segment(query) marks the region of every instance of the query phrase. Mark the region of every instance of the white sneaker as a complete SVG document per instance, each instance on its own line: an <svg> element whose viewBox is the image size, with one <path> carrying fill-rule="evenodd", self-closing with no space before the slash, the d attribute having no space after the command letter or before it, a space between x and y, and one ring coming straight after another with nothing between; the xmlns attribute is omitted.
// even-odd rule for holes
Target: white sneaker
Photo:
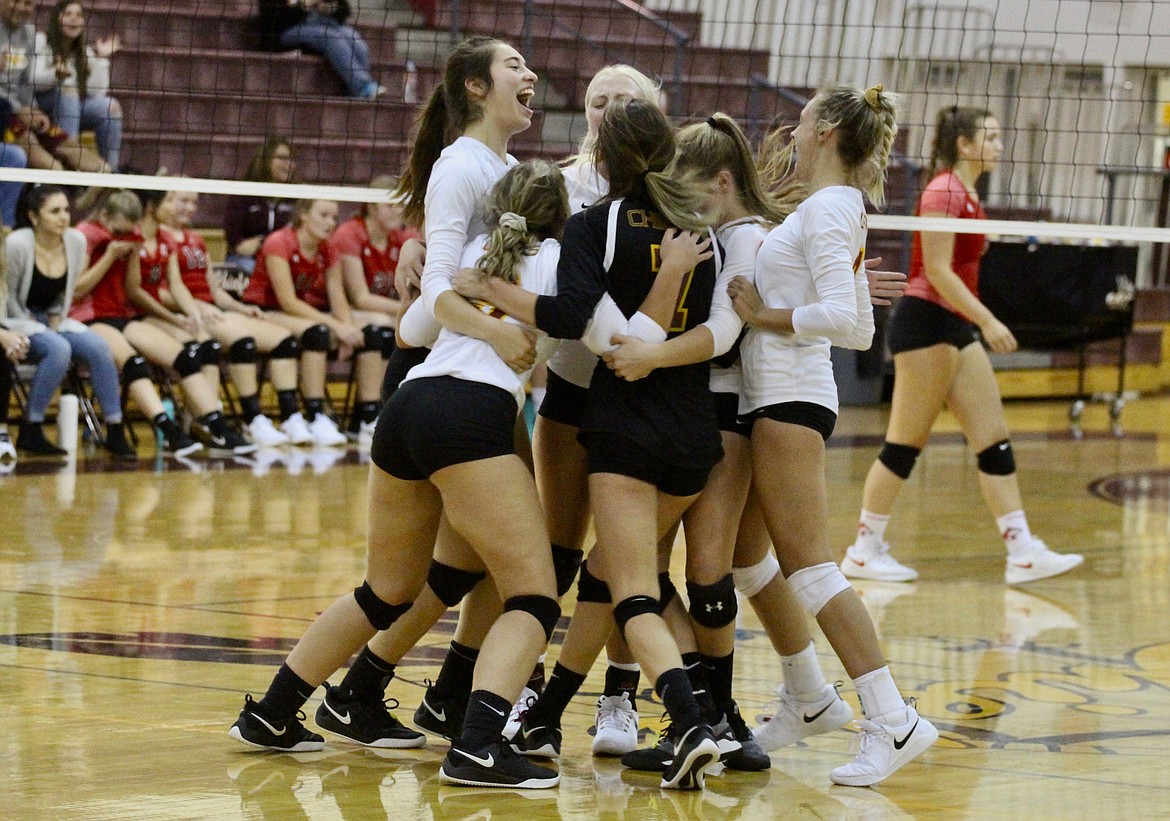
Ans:
<svg viewBox="0 0 1170 821"><path fill-rule="evenodd" d="M253 443L261 448L271 448L290 443L290 437L287 433L277 430L270 419L263 415L257 415L247 426L249 435Z"/></svg>
<svg viewBox="0 0 1170 821"><path fill-rule="evenodd" d="M856 544L849 547L840 565L842 572L846 577L879 581L900 582L915 581L918 577L918 572L902 564L889 555L889 544L884 541L878 551L861 550Z"/></svg>
<svg viewBox="0 0 1170 821"><path fill-rule="evenodd" d="M592 755L620 756L635 750L638 744L639 716L626 695L623 693L616 696L603 696L599 698L596 714L596 733L592 745Z"/></svg>
<svg viewBox="0 0 1170 821"><path fill-rule="evenodd" d="M847 786L872 786L883 781L904 765L928 749L938 738L938 730L928 721L920 717L912 705L907 703L906 710L907 721L901 726L893 726L880 724L864 719L859 722L861 731L858 737L856 756L851 763L832 769L830 777L834 783Z"/></svg>
<svg viewBox="0 0 1170 821"><path fill-rule="evenodd" d="M345 436L331 419L323 413L318 413L308 427L315 445L322 447L342 446L348 443Z"/></svg>
<svg viewBox="0 0 1170 821"><path fill-rule="evenodd" d="M372 446L374 433L376 426L376 422L361 422L356 440L358 448L364 450L369 450Z"/></svg>
<svg viewBox="0 0 1170 821"><path fill-rule="evenodd" d="M17 452L10 438L7 430L0 430L0 461L17 460ZM4 363L1 367L8 367Z"/></svg>
<svg viewBox="0 0 1170 821"><path fill-rule="evenodd" d="M519 727L524 714L536 701L538 697L535 691L525 685L512 708L502 733L503 737L511 741Z"/></svg>
<svg viewBox="0 0 1170 821"><path fill-rule="evenodd" d="M1006 584L1021 584L1062 574L1082 564L1085 558L1079 554L1061 554L1051 551L1041 539L1033 539L1031 551L1017 555L1009 555L1006 562L1005 577Z"/></svg>
<svg viewBox="0 0 1170 821"><path fill-rule="evenodd" d="M766 752L771 752L794 743L804 738L825 733L843 727L853 719L853 712L850 706L840 698L836 686L826 683L821 698L815 702L801 702L789 694L783 684L776 691L778 698L773 702L774 712L759 717L760 725L751 730L757 741Z"/></svg>
<svg viewBox="0 0 1170 821"><path fill-rule="evenodd" d="M284 433L288 438L291 445L301 445L308 444L313 442L313 435L301 412L297 412L280 424L280 431Z"/></svg>

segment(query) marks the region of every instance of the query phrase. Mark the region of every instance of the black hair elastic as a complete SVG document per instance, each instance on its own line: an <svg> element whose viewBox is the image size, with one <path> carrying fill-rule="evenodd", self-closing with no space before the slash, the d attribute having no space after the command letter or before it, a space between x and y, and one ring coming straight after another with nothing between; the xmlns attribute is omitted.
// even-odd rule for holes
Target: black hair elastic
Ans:
<svg viewBox="0 0 1170 821"><path fill-rule="evenodd" d="M711 128L719 130L719 122L712 116L707 118L706 123Z"/></svg>

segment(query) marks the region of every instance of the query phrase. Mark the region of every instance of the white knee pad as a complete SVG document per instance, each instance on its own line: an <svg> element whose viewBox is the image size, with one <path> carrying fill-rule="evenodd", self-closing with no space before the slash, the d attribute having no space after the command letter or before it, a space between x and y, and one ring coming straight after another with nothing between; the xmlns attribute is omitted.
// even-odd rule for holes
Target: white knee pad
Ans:
<svg viewBox="0 0 1170 821"><path fill-rule="evenodd" d="M736 588L744 597L751 598L766 586L780 571L780 565L774 552L769 550L763 560L751 566L732 569L733 580Z"/></svg>
<svg viewBox="0 0 1170 821"><path fill-rule="evenodd" d="M849 582L841 572L839 566L832 561L797 570L787 579L794 593L806 611L815 617L830 600L843 591L850 588Z"/></svg>

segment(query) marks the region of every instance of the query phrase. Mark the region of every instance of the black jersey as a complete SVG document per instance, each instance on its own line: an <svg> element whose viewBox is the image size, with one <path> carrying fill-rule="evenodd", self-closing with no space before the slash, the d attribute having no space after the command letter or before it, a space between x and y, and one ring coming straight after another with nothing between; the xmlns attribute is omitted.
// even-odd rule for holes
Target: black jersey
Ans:
<svg viewBox="0 0 1170 821"><path fill-rule="evenodd" d="M634 315L648 295L659 269L661 240L669 224L648 200L627 198L599 204L572 216L566 225L559 268L557 296L539 296L535 309L537 326L556 338L579 339L602 295L607 292L628 319ZM581 429L586 441L591 431L620 435L658 453L667 463L710 468L723 456L713 399L709 389L709 362L656 370L642 380L628 382L618 377L600 360L593 375ZM683 281L679 302L667 337L677 336L707 320L722 254L712 234L715 256L699 264Z"/></svg>

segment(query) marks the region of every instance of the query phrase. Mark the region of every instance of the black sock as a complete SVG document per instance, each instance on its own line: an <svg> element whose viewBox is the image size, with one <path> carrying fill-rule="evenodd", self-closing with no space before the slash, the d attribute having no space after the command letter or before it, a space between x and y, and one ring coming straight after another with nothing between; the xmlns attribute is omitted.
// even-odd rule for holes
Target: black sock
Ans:
<svg viewBox="0 0 1170 821"><path fill-rule="evenodd" d="M558 662L547 682L539 700L529 709L527 717L530 726L560 726L561 718L570 701L585 681L587 675L574 672Z"/></svg>
<svg viewBox="0 0 1170 821"><path fill-rule="evenodd" d="M165 433L168 429L168 423L172 426L175 424L165 412L160 412L159 414L152 418L151 422L153 426Z"/></svg>
<svg viewBox="0 0 1170 821"><path fill-rule="evenodd" d="M396 665L386 661L374 654L367 645L362 650L342 681L341 687L350 691L360 699L368 701L380 701L384 696L386 686L393 679Z"/></svg>
<svg viewBox="0 0 1170 821"><path fill-rule="evenodd" d="M240 402L242 418L249 422L262 414L259 393L249 396L241 396L239 400Z"/></svg>
<svg viewBox="0 0 1170 821"><path fill-rule="evenodd" d="M356 403L355 415L360 423L367 423L375 421L378 417L381 405L380 401L364 401Z"/></svg>
<svg viewBox="0 0 1170 821"><path fill-rule="evenodd" d="M305 704L316 688L303 680L285 664L282 664L263 698L257 705L258 711L274 719L283 719L293 717Z"/></svg>
<svg viewBox="0 0 1170 821"><path fill-rule="evenodd" d="M661 674L655 684L655 689L664 704L676 731L684 732L703 722L702 711L697 701L687 671L680 668L674 668Z"/></svg>
<svg viewBox="0 0 1170 821"><path fill-rule="evenodd" d="M607 696L616 696L625 694L636 710L636 703L635 699L640 680L640 670L626 670L610 664L607 668L605 676L605 682L603 694Z"/></svg>
<svg viewBox="0 0 1170 821"><path fill-rule="evenodd" d="M477 690L470 694L466 710L459 746L470 751L480 750L500 738L513 704L506 699L487 690Z"/></svg>
<svg viewBox="0 0 1170 821"><path fill-rule="evenodd" d="M225 437L228 432L227 423L221 412L217 410L204 415L200 420L215 437Z"/></svg>
<svg viewBox="0 0 1170 821"><path fill-rule="evenodd" d="M734 652L723 657L715 657L702 655L702 663L710 685L710 691L714 702L723 712L723 706L733 701L732 690Z"/></svg>
<svg viewBox="0 0 1170 821"><path fill-rule="evenodd" d="M697 652L682 653L682 661L691 686L692 693L709 723L717 722L719 718L719 711L712 696L711 689L706 670L702 663L702 656Z"/></svg>
<svg viewBox="0 0 1170 821"><path fill-rule="evenodd" d="M465 698L470 692L476 661L480 652L478 648L471 648L454 641L453 640L432 689L437 697L450 698L450 697Z"/></svg>
<svg viewBox="0 0 1170 821"><path fill-rule="evenodd" d="M543 660L538 660L528 681L526 686L535 692L539 696L543 692L545 684L545 668Z"/></svg>
<svg viewBox="0 0 1170 821"><path fill-rule="evenodd" d="M280 418L282 422L298 412L298 404L297 391L294 389L280 390L276 391Z"/></svg>
<svg viewBox="0 0 1170 821"><path fill-rule="evenodd" d="M324 412L324 398L317 398L311 399L307 398L303 400L304 409L304 413L306 421L311 423L315 419L317 415Z"/></svg>

